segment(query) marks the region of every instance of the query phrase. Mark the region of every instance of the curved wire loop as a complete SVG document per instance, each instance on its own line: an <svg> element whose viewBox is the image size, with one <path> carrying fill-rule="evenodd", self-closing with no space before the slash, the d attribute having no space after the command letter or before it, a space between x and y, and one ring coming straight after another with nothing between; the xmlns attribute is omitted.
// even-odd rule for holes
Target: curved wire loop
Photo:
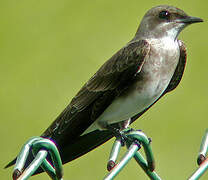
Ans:
<svg viewBox="0 0 208 180"><path fill-rule="evenodd" d="M122 143L120 138L118 136L115 141L112 148L107 166L107 170L111 172L105 176L104 180L112 180L124 167L132 158L133 156L136 161L150 178L156 180L160 180L160 178L154 170L155 168L155 163L153 155L151 145L150 147L151 139L146 136L143 132L139 130L135 130L128 128L122 131L122 133L126 135L125 142L127 147L127 151L120 161L120 162L116 164L116 161L119 154ZM140 150L142 146L143 146L146 157L147 160L144 159L142 155L137 151Z"/></svg>
<svg viewBox="0 0 208 180"><path fill-rule="evenodd" d="M63 176L62 162L57 148L55 144L50 140L45 138L39 137L33 137L26 142L22 148L17 158L13 173L13 179L16 180L25 180L27 179L34 174L36 170L40 167L45 171L46 171L49 176L54 180L61 180ZM32 151L34 158L30 165L24 170L25 162L28 157L30 150ZM51 156L52 162L52 166L51 164L46 158L48 154Z"/></svg>
<svg viewBox="0 0 208 180"><path fill-rule="evenodd" d="M36 170L40 167L47 172L51 179L56 180L62 180L63 175L62 162L57 148L55 144L50 140L45 138L39 137L33 137L26 142L22 148L17 158L13 173L13 180L26 180L35 173ZM146 136L142 131L134 130L129 128L125 128L122 132L125 138L125 143L127 147L127 151L121 159L119 163L116 163L121 147L123 143L120 137L117 137L112 147L109 159L107 166L108 171L111 171L104 178L104 180L112 180L125 166L133 157L150 179L155 180L161 180L161 179L154 170L155 168L155 163L152 151L151 145L151 139ZM201 143L199 154L197 158L197 163L199 164L199 168L194 172L188 180L198 180L205 172L208 168L208 158L206 157L208 152L208 129L207 129ZM25 169L24 169L26 161L28 157L30 150L34 156L34 158L30 165ZM146 158L146 160L139 151L143 146ZM52 165L46 158L50 154L52 161Z"/></svg>

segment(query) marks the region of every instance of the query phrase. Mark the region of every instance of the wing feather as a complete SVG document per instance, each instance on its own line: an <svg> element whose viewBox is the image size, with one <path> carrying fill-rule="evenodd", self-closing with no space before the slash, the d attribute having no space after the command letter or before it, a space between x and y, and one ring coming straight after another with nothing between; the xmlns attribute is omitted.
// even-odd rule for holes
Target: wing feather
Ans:
<svg viewBox="0 0 208 180"><path fill-rule="evenodd" d="M126 83L126 81L131 79L135 76L133 75L140 70L144 62L145 56L148 54L150 47L146 40L139 40L141 41L134 42L125 47L120 50L105 63L102 66L83 87L73 99L70 105L76 107L79 111L86 107L90 104L104 92L110 90L114 90L122 85Z"/></svg>
<svg viewBox="0 0 208 180"><path fill-rule="evenodd" d="M72 100L71 102L44 133L43 136L53 137L51 138L66 137L63 135L66 131L68 137L70 131L79 136L82 131L86 130L87 127L96 120L96 119L111 103L116 96L118 96L121 91L125 89L129 82L134 79L136 73L140 72L140 71L145 60L145 56L149 53L150 46L147 41L143 40L130 43L126 46L120 50L107 61L101 67L92 77L81 89L77 94ZM78 128L77 133L75 128Z"/></svg>

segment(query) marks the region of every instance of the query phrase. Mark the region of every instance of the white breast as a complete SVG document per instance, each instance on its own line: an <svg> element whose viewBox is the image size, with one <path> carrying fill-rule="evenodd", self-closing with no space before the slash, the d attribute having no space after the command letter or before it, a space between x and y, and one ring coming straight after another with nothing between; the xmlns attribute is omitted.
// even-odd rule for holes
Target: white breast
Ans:
<svg viewBox="0 0 208 180"><path fill-rule="evenodd" d="M144 78L133 85L132 85L130 90L122 96L115 99L112 103L99 117L84 133L85 134L90 132L96 129L101 128L102 124L110 124L127 120L128 119L133 116L147 108L158 99L167 87L173 75L179 59L179 54L178 43L168 39L163 39L165 40L159 43L156 41L151 40L150 44L152 44L150 54L146 58L145 62L140 73L144 74ZM162 49L163 50L158 52L158 49ZM167 61L167 57L170 57ZM164 44L166 46L164 49Z"/></svg>

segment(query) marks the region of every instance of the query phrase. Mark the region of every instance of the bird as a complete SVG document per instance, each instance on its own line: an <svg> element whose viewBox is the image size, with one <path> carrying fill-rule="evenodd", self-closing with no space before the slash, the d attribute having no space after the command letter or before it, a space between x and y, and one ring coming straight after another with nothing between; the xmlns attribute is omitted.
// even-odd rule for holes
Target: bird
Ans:
<svg viewBox="0 0 208 180"><path fill-rule="evenodd" d="M185 44L178 37L179 33L186 27L191 24L195 23L204 22L201 18L190 16L180 9L169 5L159 5L148 10L144 16L138 28L134 37L122 48L118 51L98 69L98 70L84 85L71 101L70 103L42 134L41 137L51 139L58 147L63 163L69 162L85 154L112 138L116 134L112 131L116 129L120 131L127 127L137 119L158 101L163 96L177 87L180 82L184 72L187 54ZM16 158L6 166L6 168L15 164ZM31 162L32 155L27 162ZM37 173L43 171L39 169Z"/></svg>

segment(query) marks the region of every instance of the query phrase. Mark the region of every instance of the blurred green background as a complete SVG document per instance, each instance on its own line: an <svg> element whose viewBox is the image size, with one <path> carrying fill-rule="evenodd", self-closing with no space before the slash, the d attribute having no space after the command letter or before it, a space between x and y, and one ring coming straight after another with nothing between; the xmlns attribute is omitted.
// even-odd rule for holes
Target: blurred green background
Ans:
<svg viewBox="0 0 208 180"><path fill-rule="evenodd" d="M92 1L84 0L1 0L0 5L0 111L1 118L0 135L1 139L0 168L0 179L11 179L12 168L5 170L4 165L16 155L25 141L32 136L40 135L66 106L81 87L107 59L128 42L134 35L141 19L146 11L152 7L161 4L167 4L177 6L191 15L200 17L207 21L207 13L208 1L202 0L198 1L192 0L174 1L151 0L147 1L131 0L96 0ZM182 81L177 89L163 98L131 126L143 131L154 140L152 145L156 161L156 170L162 178L170 180L185 179L196 169L196 158L202 136L207 127L208 73L208 60L206 55L208 46L208 23L204 23L191 25L181 33L180 38L187 44L188 57L186 70ZM86 155L64 166L64 179L71 179L75 180L88 179L96 180L103 178L106 173L106 164L113 141L109 141ZM122 180L131 179L148 179L134 161L131 161L116 179ZM31 179L36 180L50 179L44 173ZM208 173L202 179L208 179Z"/></svg>

